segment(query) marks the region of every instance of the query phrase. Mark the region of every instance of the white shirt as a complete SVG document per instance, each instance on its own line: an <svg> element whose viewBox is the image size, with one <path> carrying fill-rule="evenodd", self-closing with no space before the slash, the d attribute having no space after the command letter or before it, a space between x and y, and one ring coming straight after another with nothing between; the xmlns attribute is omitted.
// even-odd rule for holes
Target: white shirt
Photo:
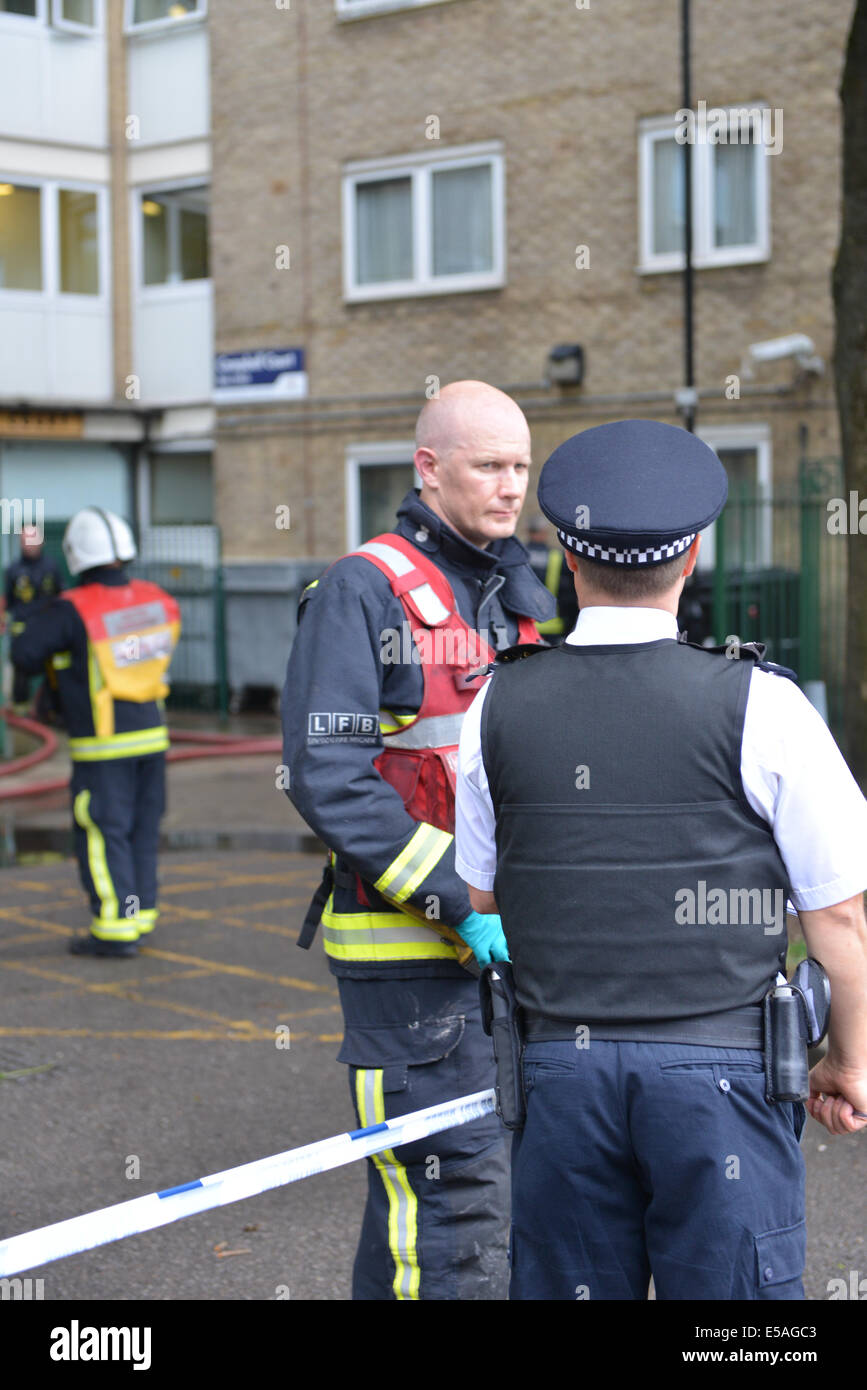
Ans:
<svg viewBox="0 0 867 1390"><path fill-rule="evenodd" d="M867 889L867 803L822 718L793 681L753 668L745 713L741 755L741 775L748 803L770 825L789 877L795 909L816 910L845 900ZM456 803L456 870L464 880L480 890L492 891L496 866L495 817L481 754L480 723L483 703L490 682L486 680L466 714L461 732ZM574 631L565 640L571 645L642 643L677 637L676 617L660 609L606 606L581 609Z"/></svg>

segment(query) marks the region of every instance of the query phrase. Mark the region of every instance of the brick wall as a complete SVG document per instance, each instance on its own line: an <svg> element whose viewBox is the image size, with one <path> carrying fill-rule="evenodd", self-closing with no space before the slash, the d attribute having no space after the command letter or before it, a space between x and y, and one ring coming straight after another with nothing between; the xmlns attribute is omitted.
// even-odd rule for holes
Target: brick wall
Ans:
<svg viewBox="0 0 867 1390"><path fill-rule="evenodd" d="M409 438L428 378L480 377L502 385L525 383L538 461L571 431L628 413L676 420L671 399L682 378L682 286L679 274L638 275L638 136L639 120L680 108L679 0L624 0L614 8L593 0L585 11L562 0L460 0L340 23L330 0L292 0L288 11L254 0L217 1L210 13L214 158L212 241L218 350L293 344L307 351L311 400L292 407L223 410L217 448L217 504L227 557L333 555L344 547L344 459L347 442ZM693 7L693 98L713 105L766 103L784 112L783 153L769 158L772 253L768 263L696 271L696 372L698 387L720 394L700 407L700 423L765 422L772 427L775 471L795 468L798 422L809 423L813 454L838 449L829 375L789 395L747 395L729 402L722 394L748 343L797 331L808 333L827 362L831 354L833 323L829 284L839 216L839 123L837 91L851 6L829 0L731 0L725 5ZM507 284L495 290L346 305L342 287L341 170L347 160L430 151L425 133L428 116L438 116L442 147L501 140L506 166ZM551 346L580 341L586 350L586 382L577 393L537 390ZM761 369L758 385L791 382L792 363ZM293 507L290 533L264 523L283 500ZM661 393L647 403L597 399L635 392ZM276 269L275 247L289 245L291 267ZM589 246L589 268L575 269L577 244ZM321 403L328 397L355 397L339 407Z"/></svg>

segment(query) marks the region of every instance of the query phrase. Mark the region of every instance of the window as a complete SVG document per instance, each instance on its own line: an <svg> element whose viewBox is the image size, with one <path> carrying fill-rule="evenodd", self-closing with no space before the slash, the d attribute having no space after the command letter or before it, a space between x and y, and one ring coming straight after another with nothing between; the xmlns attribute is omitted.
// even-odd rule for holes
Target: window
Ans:
<svg viewBox="0 0 867 1390"><path fill-rule="evenodd" d="M60 189L59 194L60 272L60 290L66 293L99 294L99 247L97 197L95 193Z"/></svg>
<svg viewBox="0 0 867 1390"><path fill-rule="evenodd" d="M729 492L724 514L725 567L732 571L763 569L771 566L773 553L771 439L768 426L738 426L701 429L701 437L717 454L728 475ZM717 527L716 522L704 532L697 567L699 571L712 570L715 564Z"/></svg>
<svg viewBox="0 0 867 1390"><path fill-rule="evenodd" d="M186 281L207 279L209 275L208 246L208 223L209 191L206 185L153 192L144 192L141 196L142 260L142 283L146 286L174 284Z"/></svg>
<svg viewBox="0 0 867 1390"><path fill-rule="evenodd" d="M0 183L0 289L27 290L41 291L43 287L41 222L41 193L39 188Z"/></svg>
<svg viewBox="0 0 867 1390"><path fill-rule="evenodd" d="M90 33L99 27L98 0L0 0L0 17L5 15L47 22L58 28L71 32Z"/></svg>
<svg viewBox="0 0 867 1390"><path fill-rule="evenodd" d="M419 156L357 163L347 167L344 180L344 294L349 301L494 288L505 284L503 159L498 144Z"/></svg>
<svg viewBox="0 0 867 1390"><path fill-rule="evenodd" d="M75 32L87 32L96 28L98 22L96 0L51 0L52 10L52 21L55 27Z"/></svg>
<svg viewBox="0 0 867 1390"><path fill-rule="evenodd" d="M100 191L60 187L56 184L28 185L0 182L0 290L28 291L95 296L101 293L100 247L108 243L103 227L104 199Z"/></svg>
<svg viewBox="0 0 867 1390"><path fill-rule="evenodd" d="M213 522L213 498L212 459L209 451L171 451L152 453L150 461L150 520L152 525L208 523Z"/></svg>
<svg viewBox="0 0 867 1390"><path fill-rule="evenodd" d="M182 22L203 18L206 13L206 0L127 0L127 30L151 29L174 26Z"/></svg>
<svg viewBox="0 0 867 1390"><path fill-rule="evenodd" d="M763 142L763 107L731 108L722 113L716 127L697 122L692 145L693 263L698 267L737 264L767 260L770 255L767 150ZM644 122L639 137L640 271L676 271L683 266L684 222L684 145L676 137L685 131L674 118ZM732 118L727 132L723 123L730 113Z"/></svg>
<svg viewBox="0 0 867 1390"><path fill-rule="evenodd" d="M440 4L440 0L336 0L336 10L339 19L353 19L390 11L411 8L421 5Z"/></svg>
<svg viewBox="0 0 867 1390"><path fill-rule="evenodd" d="M352 549L376 535L393 529L397 510L407 492L412 488L422 486L413 466L415 447L413 442L397 443L352 445L347 451L346 472L347 544Z"/></svg>

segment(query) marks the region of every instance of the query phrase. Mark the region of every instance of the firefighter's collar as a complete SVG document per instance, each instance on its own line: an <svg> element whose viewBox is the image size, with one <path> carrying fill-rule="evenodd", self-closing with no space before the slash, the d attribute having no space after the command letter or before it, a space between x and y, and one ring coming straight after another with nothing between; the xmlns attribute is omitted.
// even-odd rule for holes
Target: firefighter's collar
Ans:
<svg viewBox="0 0 867 1390"><path fill-rule="evenodd" d="M483 550L459 535L421 500L417 491L413 490L404 500L398 511L398 518L406 537L428 555L439 551L448 561L477 571L489 572L506 565L520 564L526 561L526 554L522 545L512 537L493 542Z"/></svg>

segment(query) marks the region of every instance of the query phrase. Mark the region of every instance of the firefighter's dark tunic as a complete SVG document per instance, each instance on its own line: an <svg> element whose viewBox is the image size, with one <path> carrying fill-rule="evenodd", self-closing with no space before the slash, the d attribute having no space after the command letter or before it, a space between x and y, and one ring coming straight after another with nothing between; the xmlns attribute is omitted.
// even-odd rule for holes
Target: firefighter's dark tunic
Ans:
<svg viewBox="0 0 867 1390"><path fill-rule="evenodd" d="M5 576L5 598L13 638L21 629L21 625L32 606L58 594L63 586L58 564L50 557L41 552L38 556L21 555L19 559L8 567ZM14 704L19 705L26 701L30 692L31 675L26 670L13 662L14 673L12 698Z"/></svg>
<svg viewBox="0 0 867 1390"><path fill-rule="evenodd" d="M423 698L423 669L412 658L404 611L384 575L365 559L352 556L337 562L308 594L289 661L283 697L284 759L289 768L288 795L310 826L335 853L335 886L322 920L330 966L339 981L346 1026L339 1059L348 1064L358 1123L363 1125L488 1087L493 1081L490 1046L480 1027L477 983L458 963L454 945L435 930L438 921L456 927L471 911L466 888L455 872L453 837L433 831L431 861L404 901L429 918L430 928L397 909L385 887L391 870L420 828L373 765L383 746L379 730L418 712ZM369 1160L369 1195L354 1276L355 1298L501 1299L506 1293L507 1159L499 1122L492 1116ZM481 550L458 537L412 491L400 507L396 531L431 559L449 579L460 615L499 648L516 640L519 613L543 621L552 614L553 601L533 574L523 545L510 538ZM353 941L379 933L388 942L374 950Z"/></svg>
<svg viewBox="0 0 867 1390"><path fill-rule="evenodd" d="M49 662L71 744L73 767L71 784L76 849L82 882L92 907L91 933L103 941L132 942L153 929L156 918L158 826L165 807L165 748L169 745L163 710L157 701L114 700L114 736L97 741L92 701L94 674L84 622L71 602L60 596L32 608L12 644L12 661L26 671L37 674ZM124 569L107 566L86 571L80 582L120 589L130 581ZM128 756L131 746L154 750Z"/></svg>

